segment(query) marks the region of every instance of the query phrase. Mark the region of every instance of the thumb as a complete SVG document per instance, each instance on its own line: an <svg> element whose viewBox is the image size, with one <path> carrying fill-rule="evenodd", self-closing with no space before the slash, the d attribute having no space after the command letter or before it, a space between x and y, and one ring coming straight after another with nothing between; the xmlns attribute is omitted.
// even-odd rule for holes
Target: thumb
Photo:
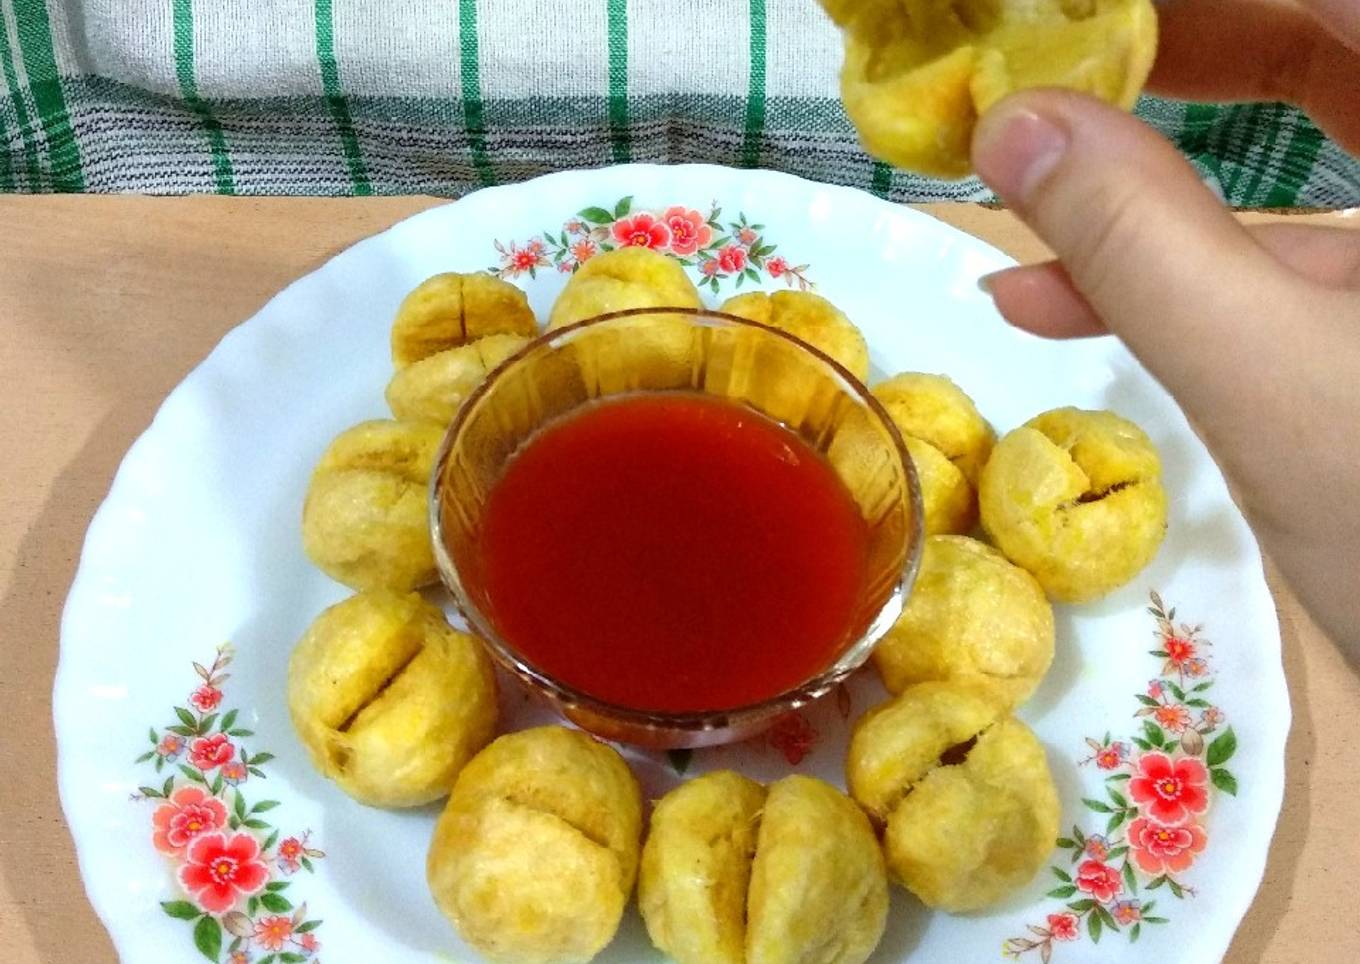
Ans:
<svg viewBox="0 0 1360 964"><path fill-rule="evenodd" d="M973 161L979 174L1058 256L1075 288L1105 324L1175 391L1177 382L1193 373L1175 371L1175 366L1223 352L1224 342L1243 337L1237 320L1259 315L1259 306L1276 298L1285 281L1281 270L1199 180L1193 169L1157 132L1131 116L1084 95L1058 90L1033 90L1010 96L981 117L973 142Z"/></svg>

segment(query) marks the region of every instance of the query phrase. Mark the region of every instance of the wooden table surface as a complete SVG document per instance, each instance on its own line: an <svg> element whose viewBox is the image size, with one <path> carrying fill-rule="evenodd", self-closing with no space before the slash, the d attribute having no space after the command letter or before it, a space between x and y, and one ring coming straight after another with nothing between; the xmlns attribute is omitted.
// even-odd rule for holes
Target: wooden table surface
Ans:
<svg viewBox="0 0 1360 964"><path fill-rule="evenodd" d="M85 899L57 797L50 695L57 657L59 617L89 521L130 443L146 427L160 402L231 326L250 316L275 292L355 241L435 203L436 199L171 199L90 197L0 198L0 633L0 963L114 961L112 945ZM1282 624L1294 722L1287 749L1285 802L1262 887L1226 959L1231 962L1360 962L1360 838L1353 815L1360 784L1360 677L1308 618L1288 589L1272 576ZM934 205L925 209L1025 260L1042 256L1044 248L1007 213L969 205ZM1360 213L1287 217L1360 228Z"/></svg>

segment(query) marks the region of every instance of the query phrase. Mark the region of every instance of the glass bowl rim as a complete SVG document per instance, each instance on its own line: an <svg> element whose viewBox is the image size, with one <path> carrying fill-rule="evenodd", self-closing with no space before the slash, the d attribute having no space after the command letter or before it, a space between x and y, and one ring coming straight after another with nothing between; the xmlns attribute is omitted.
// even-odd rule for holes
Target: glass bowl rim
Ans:
<svg viewBox="0 0 1360 964"><path fill-rule="evenodd" d="M616 310L541 333L489 372L460 405L439 446L428 486L428 514L437 571L460 613L499 665L547 695L555 705L585 712L623 726L652 731L699 733L738 727L793 711L823 696L862 665L890 625L879 625L891 602L891 596L862 635L846 646L829 666L801 684L759 701L725 709L682 711L645 710L607 701L563 682L533 664L500 635L466 593L444 541L440 495L446 462L469 414L506 372L558 339L584 329L627 318L648 315L671 315L695 319L714 319L729 327L752 327L782 338L830 369L842 384L842 391L870 410L890 439L904 471L914 526L910 528L897 594L905 606L918 570L925 540L923 504L918 475L899 429L868 387L831 356L787 331L747 318L708 308L658 306Z"/></svg>

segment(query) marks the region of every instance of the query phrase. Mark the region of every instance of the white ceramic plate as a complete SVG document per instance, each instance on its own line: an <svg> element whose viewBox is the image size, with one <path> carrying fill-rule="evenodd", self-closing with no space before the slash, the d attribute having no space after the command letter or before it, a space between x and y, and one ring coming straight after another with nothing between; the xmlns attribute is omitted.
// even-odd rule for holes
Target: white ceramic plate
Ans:
<svg viewBox="0 0 1360 964"><path fill-rule="evenodd" d="M1067 827L1045 870L1001 908L961 917L929 912L895 887L889 930L874 960L986 961L1008 952L1028 961L1155 960L1201 963L1221 957L1258 884L1281 800L1289 712L1276 618L1255 542L1210 458L1169 396L1113 339L1054 344L1008 329L975 285L979 275L1010 263L1001 253L924 215L855 192L770 173L711 168L634 166L557 175L486 191L416 216L350 249L291 286L229 335L173 393L127 456L90 529L63 623L55 702L61 795L90 897L125 960L266 962L474 960L433 906L424 881L424 856L437 808L398 813L361 808L312 771L292 733L283 696L289 648L318 611L348 594L305 560L298 530L300 507L312 463L331 437L356 421L385 415L389 323L402 296L432 272L494 268L524 287L541 317L563 284L573 258L621 238L640 238L684 254L712 304L738 288L814 285L864 328L876 378L903 370L945 371L962 385L1001 432L1054 405L1111 408L1141 423L1162 450L1171 505L1168 538L1155 562L1130 585L1096 605L1058 608L1058 656L1043 686L1021 712L1047 746ZM763 781L797 769L839 782L849 722L883 695L871 673L862 672L841 692L751 744L695 753L689 760L629 753L652 798L689 773L732 765ZM604 960L658 960L632 910ZM1134 799L1136 790L1168 768L1182 788L1158 809ZM506 728L546 718L511 684L503 695ZM235 885L208 886L223 854L237 863ZM1154 834L1148 816L1191 821L1171 834Z"/></svg>

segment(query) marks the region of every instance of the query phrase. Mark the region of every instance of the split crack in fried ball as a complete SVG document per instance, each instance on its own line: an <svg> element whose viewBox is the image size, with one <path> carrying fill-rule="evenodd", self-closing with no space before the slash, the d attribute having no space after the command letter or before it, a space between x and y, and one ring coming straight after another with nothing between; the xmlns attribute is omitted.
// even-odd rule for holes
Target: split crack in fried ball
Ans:
<svg viewBox="0 0 1360 964"><path fill-rule="evenodd" d="M884 828L884 849L889 873L928 906L954 912L976 910L993 904L1030 880L1053 849L1061 809L1042 746L1026 725L1008 714L1006 699L991 686L952 681L920 683L864 715L854 728L846 763L849 792Z"/></svg>
<svg viewBox="0 0 1360 964"><path fill-rule="evenodd" d="M614 937L637 874L642 818L640 788L618 752L579 731L547 726L500 736L463 768L436 829L427 858L427 879L437 904L471 946L491 960L510 962L582 962L591 960Z"/></svg>
<svg viewBox="0 0 1360 964"><path fill-rule="evenodd" d="M692 780L668 794L657 804L643 851L638 903L654 944L682 964L858 964L868 958L880 940L886 923L887 889L882 855L867 819L849 798L821 780L793 774L767 788L732 771L718 771Z"/></svg>
<svg viewBox="0 0 1360 964"><path fill-rule="evenodd" d="M288 673L288 706L293 723L316 768L356 800L373 806L406 807L427 803L448 793L462 767L493 736L497 713L495 680L489 659L478 639L451 629L440 610L415 594L377 590L358 594L322 612L292 651Z"/></svg>
<svg viewBox="0 0 1360 964"><path fill-rule="evenodd" d="M312 562L334 579L356 590L384 588L405 591L433 582L437 577L429 528L427 486L444 429L430 422L376 420L355 425L334 439L323 454L311 478L304 503L302 523L304 549Z"/></svg>
<svg viewBox="0 0 1360 964"><path fill-rule="evenodd" d="M921 490L926 534L965 533L973 529L978 517L975 486L995 441L995 433L977 409L971 398L946 376L921 373L902 373L876 386L872 392L901 433L914 464Z"/></svg>
<svg viewBox="0 0 1360 964"><path fill-rule="evenodd" d="M530 337L514 334L501 334L487 336L424 357L397 370L389 382L384 396L396 419L427 420L443 425L450 424L464 401L491 372L530 342Z"/></svg>
<svg viewBox="0 0 1360 964"><path fill-rule="evenodd" d="M862 382L868 380L869 358L867 344L862 334L849 318L828 300L810 292L792 291L778 291L773 293L751 292L731 297L720 306L720 311L761 323L788 333L820 350L844 367L855 378Z"/></svg>
<svg viewBox="0 0 1360 964"><path fill-rule="evenodd" d="M1074 603L1096 600L1128 582L1153 559L1165 534L1168 501L1161 480L1161 461L1150 439L1137 425L1111 412L1062 408L1043 413L1002 438L983 471L979 488L982 525L998 548L1011 560L1031 573L1053 600Z"/></svg>
<svg viewBox="0 0 1360 964"><path fill-rule="evenodd" d="M391 351L394 365L398 370L430 356L490 335L509 334L532 338L538 325L524 293L511 284L484 272L466 274L450 272L432 276L411 291L400 305L391 329Z"/></svg>

